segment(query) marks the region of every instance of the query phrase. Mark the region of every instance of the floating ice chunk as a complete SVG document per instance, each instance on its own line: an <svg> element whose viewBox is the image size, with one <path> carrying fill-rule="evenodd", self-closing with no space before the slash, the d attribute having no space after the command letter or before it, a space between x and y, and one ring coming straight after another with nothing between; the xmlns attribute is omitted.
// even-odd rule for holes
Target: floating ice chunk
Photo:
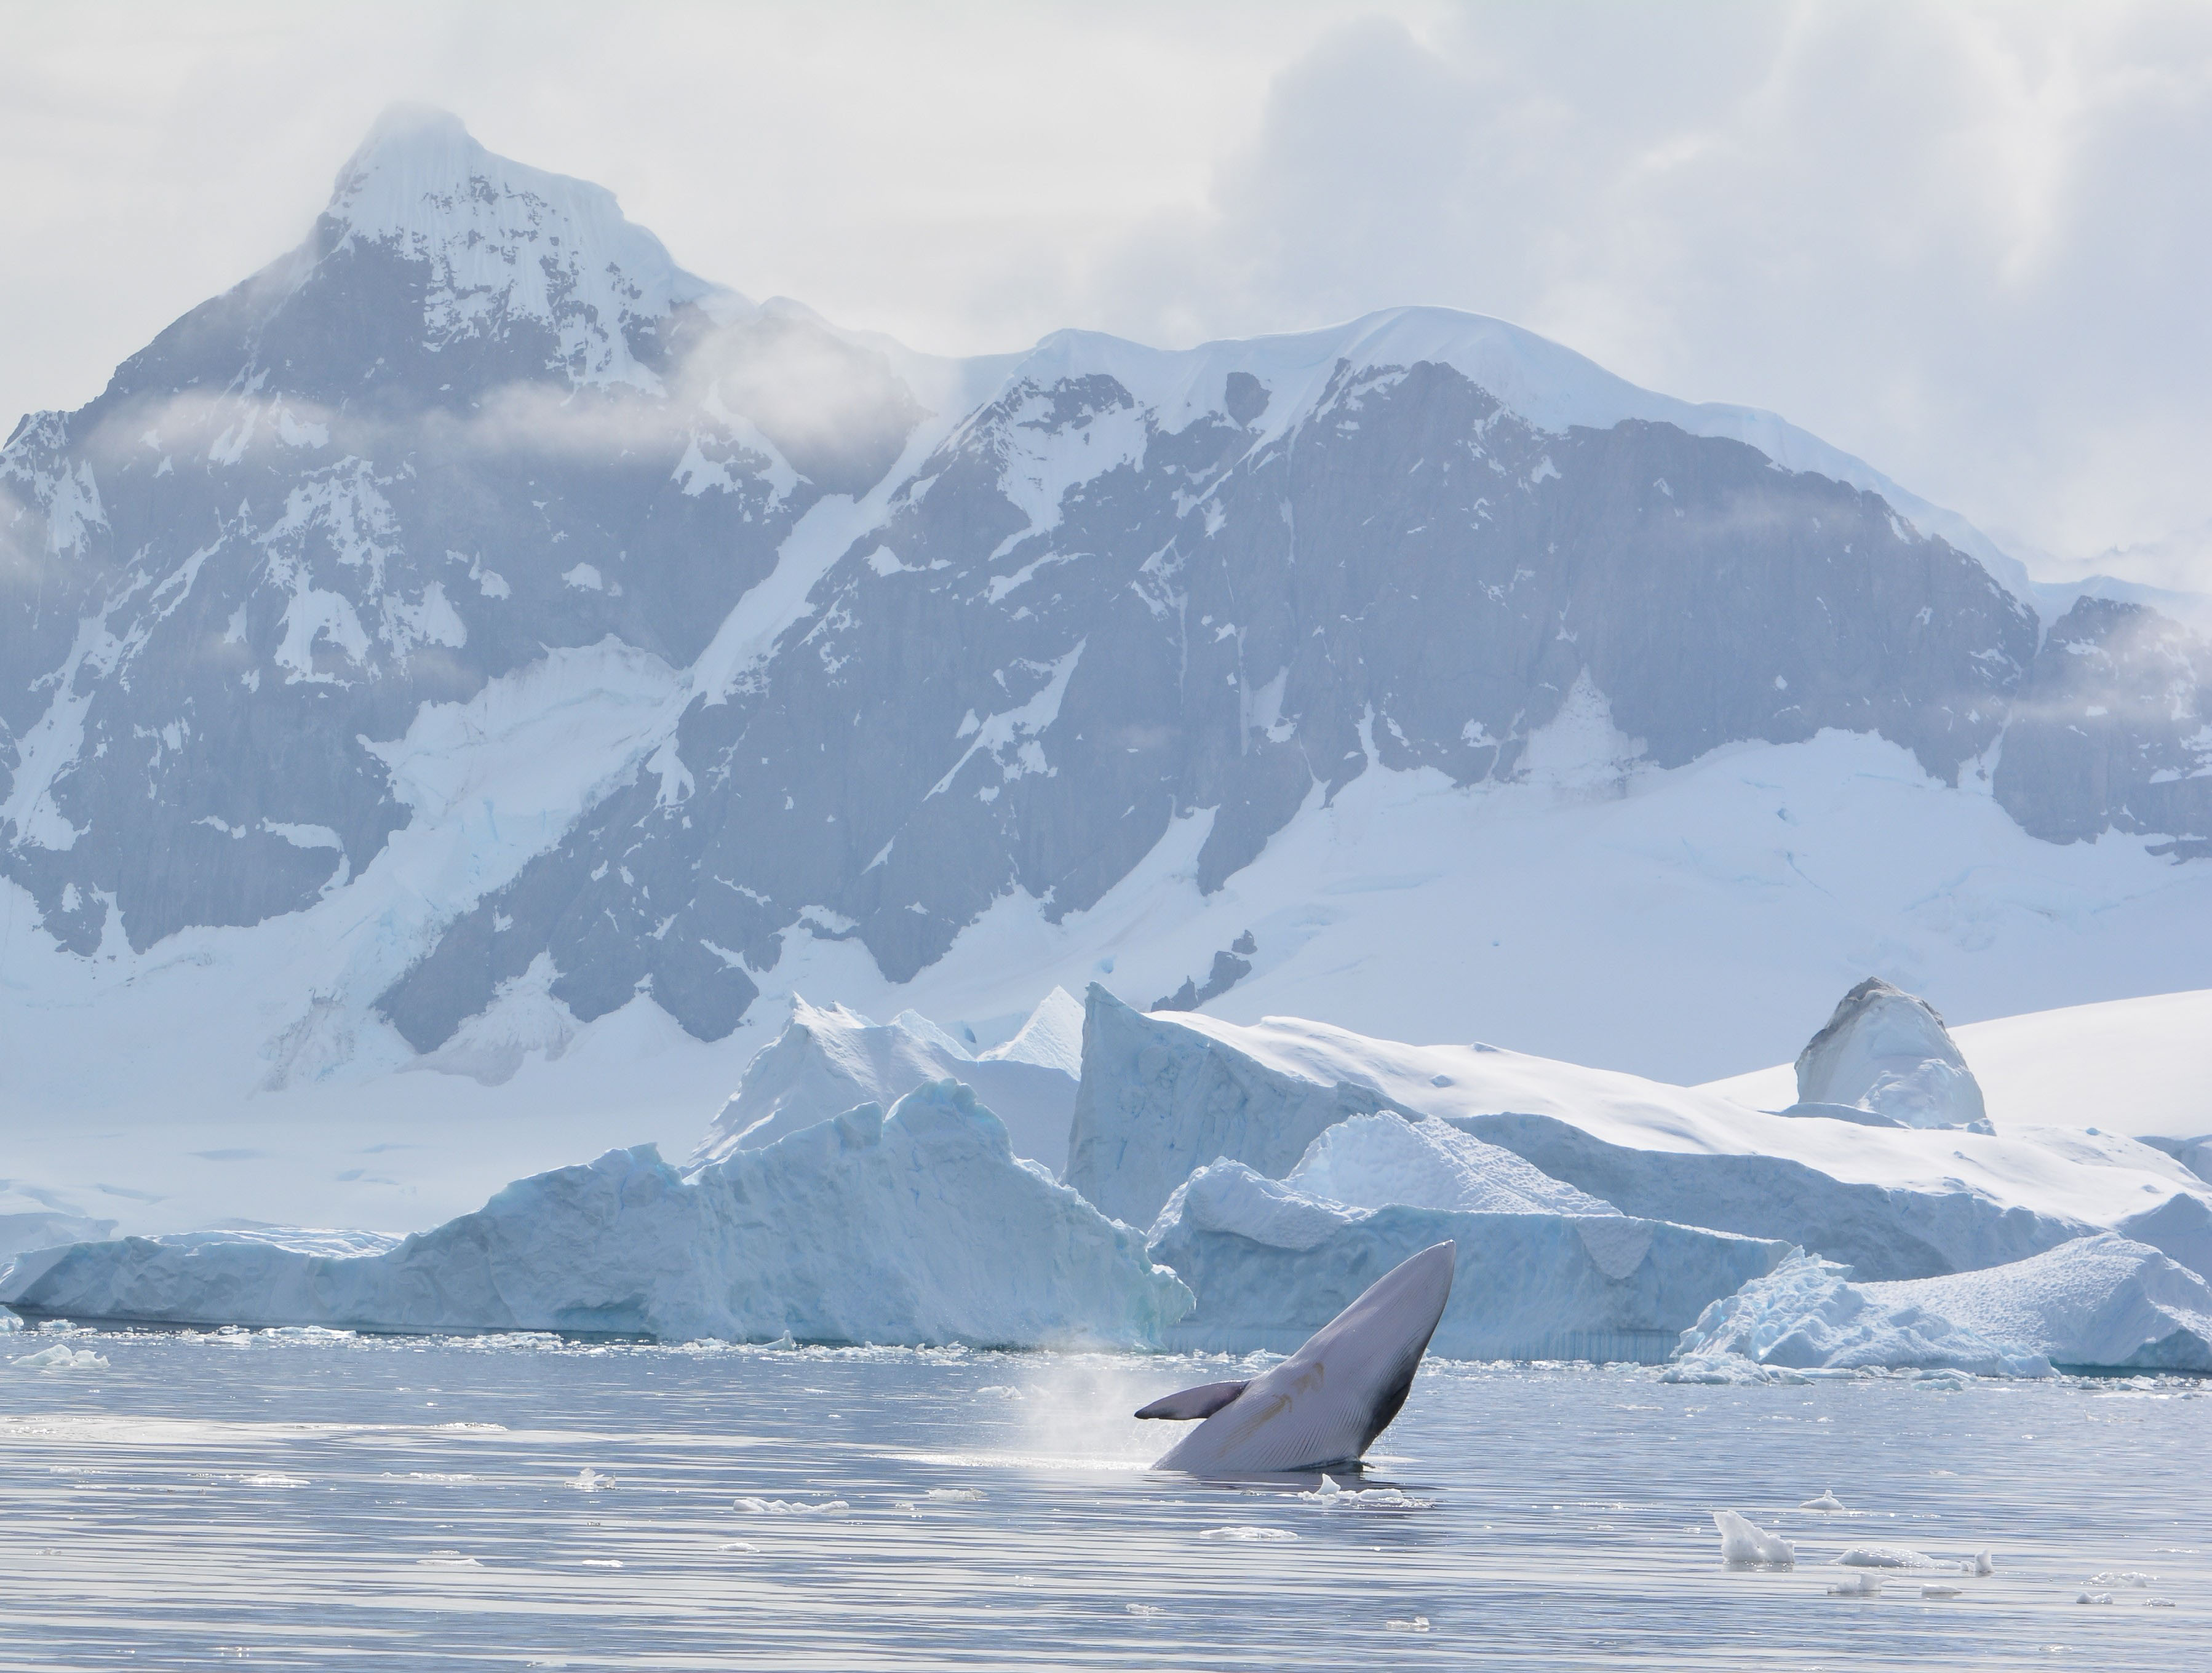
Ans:
<svg viewBox="0 0 2212 1673"><path fill-rule="evenodd" d="M1723 1563L1729 1567L1795 1567L1795 1549L1789 1542L1759 1529L1737 1512L1717 1509L1711 1513L1721 1536Z"/></svg>
<svg viewBox="0 0 2212 1673"><path fill-rule="evenodd" d="M2084 1591L2076 1596L2075 1603L2082 1605L2112 1605L2114 1602L2114 1596L2111 1591L2095 1592Z"/></svg>
<svg viewBox="0 0 2212 1673"><path fill-rule="evenodd" d="M2154 1597L2145 1600L2145 1608L2167 1609L2177 1607L2172 1600L2161 1597Z"/></svg>
<svg viewBox="0 0 2212 1673"><path fill-rule="evenodd" d="M1297 1540L1297 1536L1291 1530L1245 1524L1218 1527L1203 1530L1199 1536L1201 1540L1223 1542L1285 1542Z"/></svg>
<svg viewBox="0 0 2212 1673"><path fill-rule="evenodd" d="M1960 1564L1962 1571L1978 1578L1989 1578L1996 1573L1991 1554L1986 1550L1977 1553L1972 1558Z"/></svg>
<svg viewBox="0 0 2212 1673"><path fill-rule="evenodd" d="M583 1559L580 1565L584 1566L611 1569L621 1569L624 1565L621 1560L611 1559Z"/></svg>
<svg viewBox="0 0 2212 1673"><path fill-rule="evenodd" d="M1324 1473L1318 1489L1298 1492L1296 1498L1329 1508L1398 1510L1433 1509L1435 1500L1409 1495L1395 1487L1348 1489Z"/></svg>
<svg viewBox="0 0 2212 1673"><path fill-rule="evenodd" d="M738 1540L722 1543L717 1548L721 1553L758 1554L762 1548L750 1542Z"/></svg>
<svg viewBox="0 0 2212 1673"><path fill-rule="evenodd" d="M564 1485L572 1489L585 1492L594 1492L605 1490L615 1486L615 1478L585 1466L574 1478L567 1481Z"/></svg>
<svg viewBox="0 0 2212 1673"><path fill-rule="evenodd" d="M1881 1594L1883 1582L1879 1576L1872 1573L1859 1573L1826 1588L1827 1596L1847 1597L1875 1597Z"/></svg>
<svg viewBox="0 0 2212 1673"><path fill-rule="evenodd" d="M1797 1250L1767 1274L1707 1306L1675 1348L1675 1366L1726 1382L1733 1363L1799 1369L1855 1369L1877 1366L1951 1369L1991 1376L2036 1377L2051 1375L2050 1363L2033 1350L1992 1341L1911 1298L1929 1280L1880 1286L1854 1285L1849 1267Z"/></svg>
<svg viewBox="0 0 2212 1673"><path fill-rule="evenodd" d="M1880 1569L1936 1569L1955 1572L1964 1566L1954 1561L1936 1558L1912 1548L1889 1545L1851 1546L1831 1560L1832 1564L1852 1567Z"/></svg>
<svg viewBox="0 0 2212 1673"><path fill-rule="evenodd" d="M839 1518L849 1514L851 1506L848 1501L839 1499L819 1502L793 1501L742 1496L735 1501L736 1508L757 1514L817 1516Z"/></svg>
<svg viewBox="0 0 2212 1673"><path fill-rule="evenodd" d="M2091 1576L2088 1584L2094 1586L2146 1589L2155 1582L2157 1577L2136 1570L2112 1573L2102 1573Z"/></svg>
<svg viewBox="0 0 2212 1673"><path fill-rule="evenodd" d="M10 1363L15 1369L44 1371L100 1370L110 1368L108 1360L89 1349L71 1349L63 1344L57 1344L13 1360Z"/></svg>
<svg viewBox="0 0 2212 1673"><path fill-rule="evenodd" d="M1425 1633L1431 1630L1431 1623L1425 1615L1416 1615L1408 1619L1392 1618L1386 1621L1387 1630Z"/></svg>
<svg viewBox="0 0 2212 1673"><path fill-rule="evenodd" d="M478 1559L453 1550L441 1550L417 1560L418 1566L459 1568L476 1568L483 1566Z"/></svg>
<svg viewBox="0 0 2212 1673"><path fill-rule="evenodd" d="M1986 1126L1983 1093L1940 1017L1925 1001L1872 977L1850 989L1825 1026L1809 1041L1796 1063L1799 1104L1855 1107L1913 1128Z"/></svg>
<svg viewBox="0 0 2212 1673"><path fill-rule="evenodd" d="M1159 1617L1166 1612L1160 1607L1141 1603L1132 1602L1125 1605L1125 1613L1141 1617Z"/></svg>
<svg viewBox="0 0 2212 1673"><path fill-rule="evenodd" d="M1954 1599L1964 1595L1962 1587L1942 1585L1929 1585L1920 1587L1920 1594L1923 1598L1935 1600L1947 1600Z"/></svg>
<svg viewBox="0 0 2212 1673"><path fill-rule="evenodd" d="M266 1488L289 1488L307 1487L311 1484L307 1478L279 1472L261 1472L244 1475L238 1478L241 1486Z"/></svg>
<svg viewBox="0 0 2212 1673"><path fill-rule="evenodd" d="M1832 1488L1825 1490L1819 1497L1802 1502L1800 1508L1826 1512L1840 1512L1847 1509L1844 1503L1834 1495Z"/></svg>
<svg viewBox="0 0 2212 1673"><path fill-rule="evenodd" d="M933 1501L971 1502L981 1501L985 1496L981 1490L973 1487L934 1487L927 1490L922 1497Z"/></svg>

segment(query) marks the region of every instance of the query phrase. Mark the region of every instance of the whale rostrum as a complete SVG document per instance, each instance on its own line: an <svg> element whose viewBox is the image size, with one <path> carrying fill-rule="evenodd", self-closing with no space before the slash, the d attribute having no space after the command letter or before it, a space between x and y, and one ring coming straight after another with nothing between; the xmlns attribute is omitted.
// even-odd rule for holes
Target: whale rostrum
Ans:
<svg viewBox="0 0 2212 1673"><path fill-rule="evenodd" d="M1283 1362L1249 1381L1210 1383L1170 1395L1139 1409L1137 1417L1204 1421L1158 1460L1153 1468L1211 1476L1307 1470L1357 1460L1400 1412L1450 1293L1456 1246L1448 1240L1416 1254L1379 1279Z"/></svg>

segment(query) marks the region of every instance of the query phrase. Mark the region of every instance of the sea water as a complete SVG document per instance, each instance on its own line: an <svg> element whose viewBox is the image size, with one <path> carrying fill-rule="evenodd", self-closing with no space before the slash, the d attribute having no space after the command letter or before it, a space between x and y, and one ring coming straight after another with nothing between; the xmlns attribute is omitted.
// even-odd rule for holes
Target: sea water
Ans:
<svg viewBox="0 0 2212 1673"><path fill-rule="evenodd" d="M2112 1670L2212 1665L2208 1390L2178 1378L2032 1384L1880 1378L1748 1388L1670 1386L1639 1367L1429 1364L1361 1476L1209 1486L1148 1471L1180 1427L1133 1420L1135 1407L1179 1385L1239 1375L1241 1361L1108 1355L339 1337L325 1333L69 1331L0 1339L0 1360L67 1343L68 1369L0 1369L0 1670L141 1667L708 1669L1371 1667L1871 1669L2045 1665ZM1872 1543L1965 1560L1990 1551L1995 1573L1888 1574L1878 1597L1835 1597L1833 1555ZM1735 1510L1796 1546L1794 1571L1724 1568L1712 1510ZM1844 1512L1797 1509L1831 1488Z"/></svg>

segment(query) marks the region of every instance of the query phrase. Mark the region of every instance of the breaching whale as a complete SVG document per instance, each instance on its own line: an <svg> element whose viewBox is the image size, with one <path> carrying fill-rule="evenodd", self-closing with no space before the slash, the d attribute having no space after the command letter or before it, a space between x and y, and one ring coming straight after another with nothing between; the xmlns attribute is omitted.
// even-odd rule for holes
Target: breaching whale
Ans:
<svg viewBox="0 0 2212 1673"><path fill-rule="evenodd" d="M1154 1468L1211 1476L1306 1470L1358 1459L1401 1410L1450 1293L1456 1246L1448 1240L1414 1255L1378 1280L1286 1360L1254 1379L1204 1384L1170 1395L1138 1410L1139 1419L1205 1420L1158 1461Z"/></svg>

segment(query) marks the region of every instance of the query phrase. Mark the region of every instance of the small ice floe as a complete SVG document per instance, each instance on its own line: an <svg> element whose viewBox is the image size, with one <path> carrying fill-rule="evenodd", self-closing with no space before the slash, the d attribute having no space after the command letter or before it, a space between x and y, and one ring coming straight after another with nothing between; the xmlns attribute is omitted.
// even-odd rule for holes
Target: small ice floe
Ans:
<svg viewBox="0 0 2212 1673"><path fill-rule="evenodd" d="M1125 1605L1125 1612L1133 1615L1147 1618L1162 1616L1166 1612L1160 1607L1145 1603L1133 1602Z"/></svg>
<svg viewBox="0 0 2212 1673"><path fill-rule="evenodd" d="M110 1368L109 1360L89 1349L73 1349L58 1343L33 1353L13 1359L10 1363L15 1369L43 1371L102 1370Z"/></svg>
<svg viewBox="0 0 2212 1673"><path fill-rule="evenodd" d="M893 1500L891 1508L896 1512L903 1513L912 1518L920 1518L921 1512L916 1501L908 1499Z"/></svg>
<svg viewBox="0 0 2212 1673"><path fill-rule="evenodd" d="M1204 1530L1198 1536L1201 1540L1231 1542L1285 1542L1296 1540L1298 1536L1290 1530L1251 1525L1229 1525Z"/></svg>
<svg viewBox="0 0 2212 1673"><path fill-rule="evenodd" d="M1889 1545L1859 1545L1850 1547L1831 1560L1833 1565L1869 1569L1971 1571L1973 1565L1941 1559L1911 1548Z"/></svg>
<svg viewBox="0 0 2212 1673"><path fill-rule="evenodd" d="M1989 1578L1996 1573L1992 1554L1985 1550L1975 1554L1972 1559L1962 1561L1960 1566L1962 1572L1980 1578Z"/></svg>
<svg viewBox="0 0 2212 1673"><path fill-rule="evenodd" d="M2075 1603L2080 1605L2112 1605L2114 1602L2114 1596L2111 1591L2094 1592L2084 1591L2076 1596Z"/></svg>
<svg viewBox="0 0 2212 1673"><path fill-rule="evenodd" d="M1435 1500L1411 1496L1395 1487L1346 1489L1325 1473L1317 1489L1300 1492L1295 1496L1302 1500L1318 1504L1327 1508L1396 1510L1433 1509Z"/></svg>
<svg viewBox="0 0 2212 1673"><path fill-rule="evenodd" d="M762 1548L750 1542L739 1540L725 1542L718 1547L719 1550L725 1553L748 1554L758 1554Z"/></svg>
<svg viewBox="0 0 2212 1673"><path fill-rule="evenodd" d="M1788 1542L1759 1529L1741 1515L1730 1511L1718 1510L1711 1513L1722 1538L1722 1562L1729 1567L1795 1567L1795 1549Z"/></svg>
<svg viewBox="0 0 2212 1673"><path fill-rule="evenodd" d="M621 1569L624 1565L621 1560L612 1559L582 1559L581 1566L609 1569Z"/></svg>
<svg viewBox="0 0 2212 1673"><path fill-rule="evenodd" d="M2099 1573L2090 1578L2088 1584L2094 1586L2146 1589L2155 1582L2156 1576L2136 1571Z"/></svg>
<svg viewBox="0 0 2212 1673"><path fill-rule="evenodd" d="M2161 1597L2152 1597L2145 1600L2145 1608L2168 1609L2177 1607L2172 1600Z"/></svg>
<svg viewBox="0 0 2212 1673"><path fill-rule="evenodd" d="M289 1488L307 1487L311 1484L307 1479L279 1472L261 1472L244 1475L238 1478L240 1485L252 1487L270 1488Z"/></svg>
<svg viewBox="0 0 2212 1673"><path fill-rule="evenodd" d="M454 1550L439 1550L417 1560L418 1566L458 1568L477 1568L483 1566L477 1559Z"/></svg>
<svg viewBox="0 0 2212 1673"><path fill-rule="evenodd" d="M1962 1588L1950 1585L1933 1585L1921 1586L1920 1594L1923 1598L1933 1600L1948 1600L1957 1598L1964 1595Z"/></svg>
<svg viewBox="0 0 2212 1673"><path fill-rule="evenodd" d="M1826 1589L1828 1596L1844 1597L1875 1597L1881 1594L1883 1580L1873 1573L1862 1573L1852 1575Z"/></svg>
<svg viewBox="0 0 2212 1673"><path fill-rule="evenodd" d="M588 1493L605 1490L616 1486L615 1478L586 1467L580 1469L576 1476L567 1481L564 1485L572 1489Z"/></svg>
<svg viewBox="0 0 2212 1673"><path fill-rule="evenodd" d="M1409 1619L1389 1619L1385 1621L1387 1629L1395 1631L1425 1633L1432 1629L1427 1617L1418 1615Z"/></svg>
<svg viewBox="0 0 2212 1673"><path fill-rule="evenodd" d="M944 1502L980 1502L985 1496L981 1490L973 1487L937 1487L927 1490L923 1496L925 1500Z"/></svg>
<svg viewBox="0 0 2212 1673"><path fill-rule="evenodd" d="M792 1501L747 1496L735 1500L735 1508L756 1514L793 1515L810 1515L836 1518L849 1514L850 1504L840 1498L820 1502Z"/></svg>
<svg viewBox="0 0 2212 1673"><path fill-rule="evenodd" d="M1800 1509L1833 1513L1846 1511L1847 1507L1829 1487L1816 1498L1802 1502Z"/></svg>

